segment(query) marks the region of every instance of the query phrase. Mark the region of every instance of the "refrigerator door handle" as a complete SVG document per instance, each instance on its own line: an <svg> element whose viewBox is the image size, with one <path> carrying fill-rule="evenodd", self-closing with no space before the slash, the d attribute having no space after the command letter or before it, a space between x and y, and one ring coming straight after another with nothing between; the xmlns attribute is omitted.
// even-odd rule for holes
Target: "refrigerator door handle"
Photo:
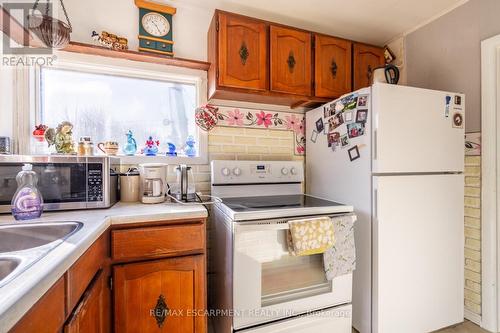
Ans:
<svg viewBox="0 0 500 333"><path fill-rule="evenodd" d="M378 193L377 189L374 189L374 203L373 201L374 208L373 206L374 216L377 220L378 218Z"/></svg>
<svg viewBox="0 0 500 333"><path fill-rule="evenodd" d="M374 156L373 159L376 160L377 160L377 129L374 129L373 134L374 132L373 137L374 135L373 140L373 152Z"/></svg>

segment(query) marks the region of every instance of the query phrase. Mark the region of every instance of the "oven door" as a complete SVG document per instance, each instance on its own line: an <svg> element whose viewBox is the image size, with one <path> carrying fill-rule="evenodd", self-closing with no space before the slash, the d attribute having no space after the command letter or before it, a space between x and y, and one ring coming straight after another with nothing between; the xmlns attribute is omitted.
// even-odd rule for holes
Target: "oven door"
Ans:
<svg viewBox="0 0 500 333"><path fill-rule="evenodd" d="M337 305L350 303L352 295L352 274L341 276L331 281L327 281L323 266L323 255L319 254L307 256L291 256L288 252L286 237L288 230L288 222L283 220L235 223L234 229L233 286L233 306L235 311L233 319L234 329L239 329L267 322Z"/></svg>

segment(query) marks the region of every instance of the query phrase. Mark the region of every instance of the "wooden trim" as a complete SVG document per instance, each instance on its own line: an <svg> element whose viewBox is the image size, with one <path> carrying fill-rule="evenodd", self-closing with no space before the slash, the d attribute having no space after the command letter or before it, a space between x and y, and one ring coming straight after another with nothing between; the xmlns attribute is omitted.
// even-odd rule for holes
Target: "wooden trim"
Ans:
<svg viewBox="0 0 500 333"><path fill-rule="evenodd" d="M61 51L100 56L112 58L117 58L134 61L181 67L198 70L208 71L210 64L206 62L202 61L179 58L164 56L166 55L149 54L141 52L129 50L125 50L121 51L117 50L112 50L104 47L78 42L70 42L70 44Z"/></svg>
<svg viewBox="0 0 500 333"><path fill-rule="evenodd" d="M142 0L135 0L135 5L140 8L143 8L158 12L165 13L173 15L176 13L176 8L148 1Z"/></svg>
<svg viewBox="0 0 500 333"><path fill-rule="evenodd" d="M143 39L150 40L167 44L174 44L174 42L170 40L160 39L162 38L153 37L142 35L138 35L139 40L140 39Z"/></svg>

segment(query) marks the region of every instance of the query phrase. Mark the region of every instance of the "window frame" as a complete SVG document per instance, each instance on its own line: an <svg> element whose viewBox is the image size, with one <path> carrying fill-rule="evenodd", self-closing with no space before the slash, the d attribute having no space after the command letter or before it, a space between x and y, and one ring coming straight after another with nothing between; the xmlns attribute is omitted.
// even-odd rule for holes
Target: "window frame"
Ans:
<svg viewBox="0 0 500 333"><path fill-rule="evenodd" d="M196 92L196 105L202 105L206 103L207 88L207 74L205 71L182 68L164 65L144 63L121 59L107 58L99 56L78 54L74 54L67 52L56 52L57 59L50 68L74 71L78 71L86 73L110 75L144 79L149 79L162 81L175 82L194 85ZM197 127L198 149L198 157L172 156L146 156L142 155L130 156L117 156L123 164L157 163L176 164L208 164L208 136L206 132ZM37 66L32 73L33 78L30 85L34 91L33 97L34 101L30 112L30 128L34 128L35 125L40 123L41 115L41 92L40 88L41 80L41 67ZM31 146L26 150L31 152Z"/></svg>

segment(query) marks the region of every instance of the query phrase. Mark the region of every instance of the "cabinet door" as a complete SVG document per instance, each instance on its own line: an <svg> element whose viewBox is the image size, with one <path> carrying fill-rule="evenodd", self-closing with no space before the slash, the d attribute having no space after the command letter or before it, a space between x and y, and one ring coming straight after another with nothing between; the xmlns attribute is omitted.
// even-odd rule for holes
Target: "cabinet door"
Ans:
<svg viewBox="0 0 500 333"><path fill-rule="evenodd" d="M311 95L311 55L312 51L311 44L311 34L307 32L275 26L270 26L270 41L271 55L270 59L271 77L271 90L277 92L281 92L307 96Z"/></svg>
<svg viewBox="0 0 500 333"><path fill-rule="evenodd" d="M204 257L202 255L192 256L114 266L115 318L115 331L122 333L176 332L189 333L206 333L206 317L195 312L206 310Z"/></svg>
<svg viewBox="0 0 500 333"><path fill-rule="evenodd" d="M354 44L354 76L354 90L370 86L372 78L372 73L374 69L385 64L383 53L383 49L371 46L360 44Z"/></svg>
<svg viewBox="0 0 500 333"><path fill-rule="evenodd" d="M105 307L108 303L105 298L106 296L105 290L106 288L105 284L106 280L102 270L101 269L85 292L82 299L78 305L64 328L64 333L86 333L90 332L95 333L107 333L106 322L105 316L109 313Z"/></svg>
<svg viewBox="0 0 500 333"><path fill-rule="evenodd" d="M315 95L319 97L335 98L351 91L351 53L352 43L346 40L322 35L315 35Z"/></svg>
<svg viewBox="0 0 500 333"><path fill-rule="evenodd" d="M233 15L226 13L219 13L218 29L219 43L218 54L219 52L219 75L218 82L220 86L242 88L257 90L267 90L267 38L266 23L237 15Z"/></svg>

